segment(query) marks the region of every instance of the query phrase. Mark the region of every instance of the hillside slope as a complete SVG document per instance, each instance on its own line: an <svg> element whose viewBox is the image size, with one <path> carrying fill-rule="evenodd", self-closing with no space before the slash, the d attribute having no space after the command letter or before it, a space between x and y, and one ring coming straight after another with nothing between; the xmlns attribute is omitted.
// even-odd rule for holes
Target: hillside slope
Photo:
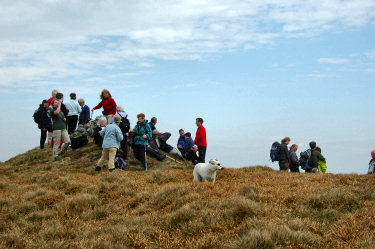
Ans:
<svg viewBox="0 0 375 249"><path fill-rule="evenodd" d="M50 150L42 151L35 149L0 164L0 247L27 248L375 248L375 216L375 176L342 175L320 174L292 174L274 171L267 167L251 167L239 169L227 169L218 172L216 185L202 183L198 184L192 182L192 167L187 164L183 165L169 160L162 163L151 160L151 170L145 172L140 170L140 166L131 157L129 171L94 172L94 166L100 155L98 148L91 144L84 148L67 153L62 162L52 162Z"/></svg>

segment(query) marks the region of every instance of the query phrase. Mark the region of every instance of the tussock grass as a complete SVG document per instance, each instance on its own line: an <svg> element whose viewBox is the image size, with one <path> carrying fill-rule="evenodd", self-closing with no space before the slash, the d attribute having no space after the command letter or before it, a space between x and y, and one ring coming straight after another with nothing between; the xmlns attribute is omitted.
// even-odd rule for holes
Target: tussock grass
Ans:
<svg viewBox="0 0 375 249"><path fill-rule="evenodd" d="M100 156L100 150L91 143L86 147L66 153L62 162L52 162L50 148L43 151L35 149L0 164L0 248L220 248L375 248L375 219L373 213L375 206L375 176L316 174L291 174L276 171L264 166L230 169L218 172L215 185L208 183L193 183L192 166L167 159L162 163L150 158L150 169L146 173L131 154L127 171L116 170L110 174L107 169L95 173L94 168Z"/></svg>

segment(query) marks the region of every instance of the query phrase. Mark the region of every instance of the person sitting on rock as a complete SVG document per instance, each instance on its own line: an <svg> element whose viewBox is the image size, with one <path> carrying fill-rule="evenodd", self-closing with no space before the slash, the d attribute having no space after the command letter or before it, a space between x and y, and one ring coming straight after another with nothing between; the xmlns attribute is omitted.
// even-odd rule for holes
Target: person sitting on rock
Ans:
<svg viewBox="0 0 375 249"><path fill-rule="evenodd" d="M101 117L99 121L99 126L95 127L93 135L94 143L98 145L101 149L102 146L103 140L103 138L100 133L101 133L102 129L104 129L107 123L107 119L105 117Z"/></svg>
<svg viewBox="0 0 375 249"><path fill-rule="evenodd" d="M179 132L180 137L179 138L177 143L177 147L178 149L181 153L183 155L187 152L185 151L184 150L185 144L186 142L185 133L183 129L180 129Z"/></svg>

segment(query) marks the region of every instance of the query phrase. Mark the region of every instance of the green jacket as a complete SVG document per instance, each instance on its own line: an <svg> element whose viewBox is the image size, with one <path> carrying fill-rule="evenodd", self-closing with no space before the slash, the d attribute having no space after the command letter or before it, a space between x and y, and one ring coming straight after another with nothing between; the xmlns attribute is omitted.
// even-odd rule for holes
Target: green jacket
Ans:
<svg viewBox="0 0 375 249"><path fill-rule="evenodd" d="M148 121L145 121L141 124L137 122L137 124L134 129L134 143L137 145L148 145L148 141L152 139L152 132L150 126L147 122ZM147 139L145 139L144 140L143 135L147 135Z"/></svg>
<svg viewBox="0 0 375 249"><path fill-rule="evenodd" d="M319 161L318 164L318 169L320 173L325 173L327 169L326 163L323 162L325 161Z"/></svg>
<svg viewBox="0 0 375 249"><path fill-rule="evenodd" d="M59 114L55 115L54 112L58 109L56 108L51 106L48 111L49 116L52 118L52 127L53 131L58 130L65 130L66 128L66 123L64 120L65 116L63 112L61 110Z"/></svg>

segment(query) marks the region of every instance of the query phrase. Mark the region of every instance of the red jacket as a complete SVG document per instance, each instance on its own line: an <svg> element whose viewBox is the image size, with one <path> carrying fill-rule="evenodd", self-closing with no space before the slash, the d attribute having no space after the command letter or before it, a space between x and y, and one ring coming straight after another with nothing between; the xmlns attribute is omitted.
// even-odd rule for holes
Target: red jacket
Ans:
<svg viewBox="0 0 375 249"><path fill-rule="evenodd" d="M117 106L113 98L112 97L108 97L108 98L102 100L98 105L93 108L94 110L99 109L102 107L103 107L105 113L107 113L104 115L115 115L117 111L117 109L116 111Z"/></svg>
<svg viewBox="0 0 375 249"><path fill-rule="evenodd" d="M202 125L197 129L196 136L194 142L196 145L201 146L207 147L206 131L203 125Z"/></svg>

